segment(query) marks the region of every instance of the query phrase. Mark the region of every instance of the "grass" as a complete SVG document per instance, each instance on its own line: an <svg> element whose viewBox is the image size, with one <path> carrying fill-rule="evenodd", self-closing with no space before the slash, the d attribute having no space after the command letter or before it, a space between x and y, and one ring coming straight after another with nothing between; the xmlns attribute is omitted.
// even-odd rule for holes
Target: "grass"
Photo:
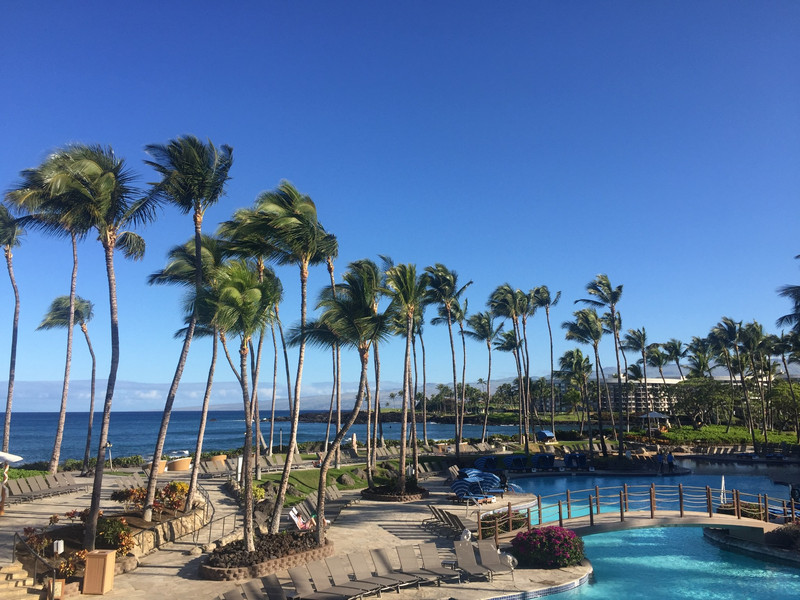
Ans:
<svg viewBox="0 0 800 600"><path fill-rule="evenodd" d="M726 434L726 425L707 425L698 430L691 427L674 428L660 435L674 445L689 444L697 442L722 445L731 444L749 444L753 442L747 427L732 426ZM791 444L796 443L796 436L794 432L768 432L769 443L778 443L785 442ZM756 439L759 443L764 441L762 432L756 432Z"/></svg>

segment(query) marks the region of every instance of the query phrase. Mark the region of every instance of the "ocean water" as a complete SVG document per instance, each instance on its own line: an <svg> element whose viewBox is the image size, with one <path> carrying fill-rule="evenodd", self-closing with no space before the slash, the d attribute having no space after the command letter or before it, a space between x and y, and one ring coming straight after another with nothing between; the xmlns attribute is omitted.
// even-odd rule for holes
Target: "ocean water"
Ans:
<svg viewBox="0 0 800 600"><path fill-rule="evenodd" d="M112 457L139 455L147 458L152 456L162 416L158 411L112 412L109 433ZM57 427L58 413L36 413L12 412L9 452L23 457L26 462L50 460ZM209 411L203 447L204 451L223 451L243 446L245 422L241 411ZM165 446L165 454L175 455L194 451L201 415L200 411L175 411L171 416ZM67 412L60 457L62 462L68 458L83 459L89 412ZM325 438L325 423L301 423L298 433L298 442L321 441ZM428 423L429 440L453 438L453 425ZM275 422L274 444L287 443L291 424L286 422ZM384 423L383 430L385 439L400 439L400 423ZM95 413L91 454L96 456L102 413ZM516 426L489 426L489 434L513 435L517 430ZM366 425L354 425L348 433L347 440L354 433L362 443L366 434ZM480 437L482 426L464 425L464 437ZM269 422L262 422L262 435L268 443ZM422 437L422 427L418 424L418 437ZM268 417L268 412L262 412L262 418ZM4 413L0 413L0 420L4 418ZM332 430L330 440L336 434Z"/></svg>

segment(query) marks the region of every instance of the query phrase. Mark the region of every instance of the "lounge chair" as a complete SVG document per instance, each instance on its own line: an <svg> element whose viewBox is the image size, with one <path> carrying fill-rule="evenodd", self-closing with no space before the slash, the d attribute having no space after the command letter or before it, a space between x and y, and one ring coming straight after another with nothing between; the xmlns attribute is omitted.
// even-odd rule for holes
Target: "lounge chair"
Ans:
<svg viewBox="0 0 800 600"><path fill-rule="evenodd" d="M365 555L361 553L348 553L348 558L356 580L361 582L372 583L383 586L381 588L389 589L393 588L399 590L402 584L398 579L375 575L373 569Z"/></svg>
<svg viewBox="0 0 800 600"><path fill-rule="evenodd" d="M260 579L261 583L268 599L269 600L288 600L286 593L275 574L271 574ZM248 584L255 584L255 581L250 581L242 585L246 594L248 593ZM250 596L246 596L248 600L254 600Z"/></svg>
<svg viewBox="0 0 800 600"><path fill-rule="evenodd" d="M458 568L463 571L469 576L473 578L484 578L491 581L492 574L491 570L478 564L476 560L473 548L470 542L462 540L455 540L454 545Z"/></svg>
<svg viewBox="0 0 800 600"><path fill-rule="evenodd" d="M350 571L349 563L343 558L339 556L334 556L324 559L335 586L356 588L365 594L375 593L380 594L384 586L378 583L369 582L350 578L349 569Z"/></svg>
<svg viewBox="0 0 800 600"><path fill-rule="evenodd" d="M419 577L407 574L395 569L391 563L390 559L386 550L382 548L372 549L370 551L375 566L375 570L378 576L392 578L398 580L403 585L416 585L418 588L421 581Z"/></svg>
<svg viewBox="0 0 800 600"><path fill-rule="evenodd" d="M413 545L400 545L395 548L400 564L400 568L401 572L418 578L421 583L436 583L440 585L440 575L419 566L415 550Z"/></svg>
<svg viewBox="0 0 800 600"><path fill-rule="evenodd" d="M442 564L435 544L431 542L419 543L420 555L424 569L436 574L441 579L456 579L460 582L461 578L461 574L459 570L445 568Z"/></svg>
<svg viewBox="0 0 800 600"><path fill-rule="evenodd" d="M317 591L322 593L339 594L351 598L359 598L372 590L365 590L359 586L345 585L340 586L335 584L331 584L329 569L324 561L320 560L316 560L306 564L309 573L314 587Z"/></svg>
<svg viewBox="0 0 800 600"><path fill-rule="evenodd" d="M513 568L509 565L503 564L500 560L497 548L492 540L480 540L477 542L481 565L492 572L492 577L498 574L511 573L513 579Z"/></svg>
<svg viewBox="0 0 800 600"><path fill-rule="evenodd" d="M296 591L294 597L298 600L345 600L349 597L345 594L331 593L315 590L311 582L309 572L305 564L290 568L289 567L288 572Z"/></svg>
<svg viewBox="0 0 800 600"><path fill-rule="evenodd" d="M242 591L240 587L237 587L233 589L223 593L219 598L226 600L243 600L244 596Z"/></svg>

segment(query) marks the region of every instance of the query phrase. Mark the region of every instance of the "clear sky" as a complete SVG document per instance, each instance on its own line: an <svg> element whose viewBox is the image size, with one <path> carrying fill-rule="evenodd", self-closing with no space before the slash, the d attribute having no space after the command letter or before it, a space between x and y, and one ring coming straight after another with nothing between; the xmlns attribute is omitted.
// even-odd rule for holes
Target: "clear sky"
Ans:
<svg viewBox="0 0 800 600"><path fill-rule="evenodd" d="M492 289L505 282L525 290L544 284L564 295L552 312L557 357L572 347L560 327L597 273L625 286L619 307L625 329L645 326L652 342L703 335L723 316L762 322L769 332L790 304L775 294L779 285L798 282L798 191L800 187L800 6L797 2L685 1L663 2L429 2L7 2L0 10L0 187L11 188L22 169L38 165L52 149L73 142L109 144L137 172L142 188L156 177L143 163L143 147L189 133L233 146L235 160L226 197L206 215L206 232L285 178L316 202L321 222L340 240L339 273L353 260L382 254L423 268L438 261L457 271L462 282L474 281L467 294L470 313L482 309ZM191 237L191 219L167 207L142 233L148 244L146 259L132 264L117 255L122 351L119 379L139 383L141 408L163 407L163 384L170 381L180 350L172 335L182 322L178 290L147 287L146 276L164 265L167 249ZM71 257L68 243L31 232L13 255L22 300L17 381L59 381L64 369L65 333L34 331L54 296L68 293ZM94 301L97 313L90 327L99 360L98 377L107 376L109 355L107 290L100 244L89 238L80 246L79 294ZM446 327L425 328L429 381L452 381ZM6 274L0 280L0 380L7 371L13 302ZM326 394L331 369L328 353L311 350L305 372L304 394ZM531 324L534 375L549 372L546 324L542 313ZM279 268L286 294L281 316L289 324L299 318L298 270ZM183 380L189 383L205 381L210 342L195 342ZM403 344L397 339L381 351L385 380L400 381ZM486 376L486 348L468 343L468 381ZM77 336L72 378L89 379L89 358ZM495 355L494 378L516 374L510 355ZM323 267L311 272L311 302L328 277ZM19 411L54 406L51 397L14 404ZM357 379L357 356L345 355L345 379ZM603 353L604 367L613 366L613 346L608 336ZM234 381L228 366L219 364L217 381ZM84 399L76 398L68 409L85 410Z"/></svg>

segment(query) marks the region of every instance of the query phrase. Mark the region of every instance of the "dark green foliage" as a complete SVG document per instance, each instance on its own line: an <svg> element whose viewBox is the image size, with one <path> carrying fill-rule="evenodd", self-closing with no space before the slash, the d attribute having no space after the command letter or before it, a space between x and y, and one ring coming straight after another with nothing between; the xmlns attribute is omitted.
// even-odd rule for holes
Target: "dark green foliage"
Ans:
<svg viewBox="0 0 800 600"><path fill-rule="evenodd" d="M796 551L800 551L800 521L796 521L784 525L777 529L765 533L765 542L769 545Z"/></svg>

